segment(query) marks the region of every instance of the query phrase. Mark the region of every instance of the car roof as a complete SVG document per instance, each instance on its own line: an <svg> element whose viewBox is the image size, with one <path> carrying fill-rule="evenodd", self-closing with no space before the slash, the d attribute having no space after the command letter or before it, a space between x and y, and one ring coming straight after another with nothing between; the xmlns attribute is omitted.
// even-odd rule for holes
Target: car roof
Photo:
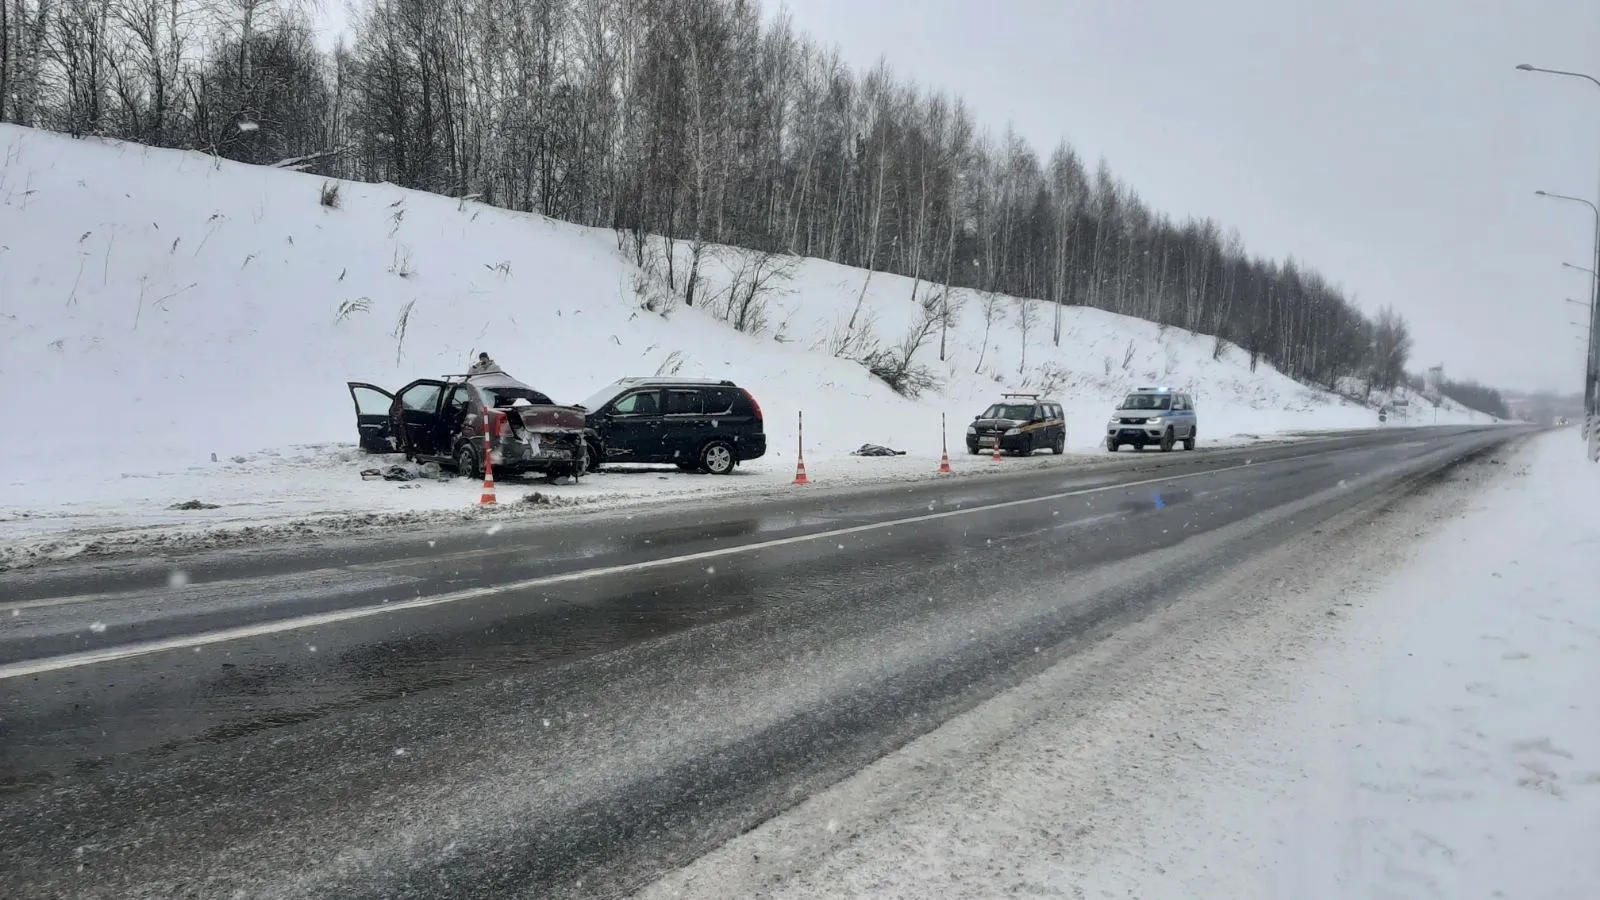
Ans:
<svg viewBox="0 0 1600 900"><path fill-rule="evenodd" d="M729 387L736 386L733 381L725 379L692 378L668 376L634 376L619 379L611 384L616 387L630 387L644 385L679 386L724 386Z"/></svg>

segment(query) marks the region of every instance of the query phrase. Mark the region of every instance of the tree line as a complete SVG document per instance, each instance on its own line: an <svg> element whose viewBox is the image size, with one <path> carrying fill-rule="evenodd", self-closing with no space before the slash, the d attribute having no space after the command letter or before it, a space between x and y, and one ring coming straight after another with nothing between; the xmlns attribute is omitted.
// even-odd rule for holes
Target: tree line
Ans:
<svg viewBox="0 0 1600 900"><path fill-rule="evenodd" d="M995 135L960 100L898 78L885 62L860 72L751 0L355 0L352 39L326 54L315 46L310 0L0 0L0 121L199 150L250 163L284 163L333 177L387 182L619 231L641 255L649 239L736 245L770 253L817 257L930 283L1103 309L1216 335L1217 357L1233 345L1303 381L1331 386L1352 375L1385 390L1403 382L1411 344L1406 323L1390 310L1369 319L1321 274L1294 259L1270 260L1248 253L1239 235L1208 219L1174 220L1152 209L1102 161L1090 166L1064 141L1042 156L1008 128ZM687 303L696 301L693 268L680 279Z"/></svg>

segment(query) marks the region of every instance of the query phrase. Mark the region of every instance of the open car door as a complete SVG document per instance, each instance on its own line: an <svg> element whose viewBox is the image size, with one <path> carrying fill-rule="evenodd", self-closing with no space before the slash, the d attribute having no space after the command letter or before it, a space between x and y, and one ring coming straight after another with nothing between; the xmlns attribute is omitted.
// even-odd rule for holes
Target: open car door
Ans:
<svg viewBox="0 0 1600 900"><path fill-rule="evenodd" d="M371 453L390 453L399 452L398 441L393 433L390 412L395 396L388 391L368 383L348 382L348 387L355 405L360 448Z"/></svg>

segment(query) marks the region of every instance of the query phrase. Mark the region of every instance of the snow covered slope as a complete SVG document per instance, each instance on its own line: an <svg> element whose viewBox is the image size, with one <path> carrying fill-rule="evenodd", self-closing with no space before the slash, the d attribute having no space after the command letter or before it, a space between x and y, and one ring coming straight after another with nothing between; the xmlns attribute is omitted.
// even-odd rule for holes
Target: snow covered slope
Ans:
<svg viewBox="0 0 1600 900"><path fill-rule="evenodd" d="M563 402L577 402L618 376L663 373L731 378L753 390L766 410L773 454L763 465L792 468L796 412L805 411L807 460L837 458L868 440L937 458L942 411L955 447L969 418L1004 390L1043 388L1064 401L1073 449L1092 449L1113 399L1131 385L1158 382L1188 387L1198 396L1203 443L1238 435L1376 425L1376 412L1300 385L1263 364L1253 373L1237 348L1213 361L1212 339L1090 309L1065 309L1062 345L1052 345L1050 307L1038 303L1023 363L1017 300L1003 297L987 343L979 299L957 291L960 317L941 363L935 340L918 355L945 383L916 402L901 398L856 363L829 355L827 340L852 313L868 273L816 260L796 260L786 281L773 280L765 331L741 334L711 311L748 253L713 247L707 254L702 303L662 315L642 308L661 286L636 265L615 234L386 185L340 184L337 206L323 205L324 178L219 161L210 157L0 125L0 371L12 389L0 393L0 509L95 494L106 478L153 475L289 447L354 443L355 432L347 379L397 387L413 378L460 371L478 349ZM861 307L885 344L898 341L916 313L911 279L874 274ZM1446 409L1440 423L1474 418L1459 409ZM688 249L678 247L680 284Z"/></svg>

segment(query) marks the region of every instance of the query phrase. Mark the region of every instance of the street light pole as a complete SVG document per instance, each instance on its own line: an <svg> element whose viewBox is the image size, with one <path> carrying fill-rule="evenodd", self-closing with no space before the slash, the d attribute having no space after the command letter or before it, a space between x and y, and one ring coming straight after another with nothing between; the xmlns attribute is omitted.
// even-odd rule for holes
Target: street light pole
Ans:
<svg viewBox="0 0 1600 900"><path fill-rule="evenodd" d="M1587 203L1596 215L1596 235L1593 260L1590 314L1589 345L1585 384L1585 409L1587 429L1591 431L1596 427L1597 401L1600 397L1600 315L1600 273L1600 257L1600 208L1592 203ZM1516 66L1517 70L1583 79L1600 88L1600 79L1585 73L1539 67L1524 63ZM1600 448L1592 434L1590 440L1590 456L1600 462Z"/></svg>
<svg viewBox="0 0 1600 900"><path fill-rule="evenodd" d="M1588 273L1591 281L1591 292L1589 334L1589 344L1585 369L1585 415L1589 417L1596 415L1600 391L1600 329L1597 325L1595 306L1600 300L1600 206L1582 198L1539 190L1536 195L1552 199L1583 204L1590 210L1594 217L1594 228L1592 238L1595 261L1595 268L1588 268L1564 262L1563 266Z"/></svg>

